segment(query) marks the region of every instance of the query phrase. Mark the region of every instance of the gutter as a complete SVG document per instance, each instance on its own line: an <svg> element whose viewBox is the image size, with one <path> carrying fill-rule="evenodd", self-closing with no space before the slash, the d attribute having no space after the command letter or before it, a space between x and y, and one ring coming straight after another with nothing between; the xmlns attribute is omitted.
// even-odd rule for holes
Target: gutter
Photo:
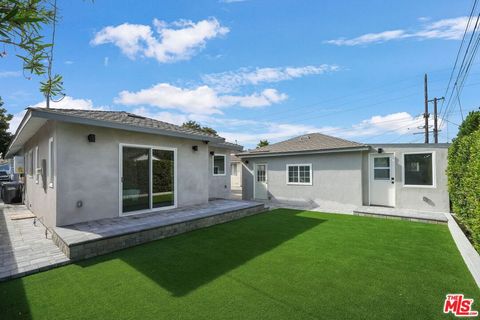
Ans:
<svg viewBox="0 0 480 320"><path fill-rule="evenodd" d="M371 146L364 146L360 147L340 148L335 149L317 150L300 151L286 152L275 152L269 153L271 152L246 153L242 153L236 154L237 157L244 158L270 157L285 156L299 155L322 154L335 153L348 152L363 151L367 151L371 149Z"/></svg>
<svg viewBox="0 0 480 320"><path fill-rule="evenodd" d="M235 144L227 143L212 143L211 146L214 147L227 149L235 151L241 151L243 150L243 146Z"/></svg>

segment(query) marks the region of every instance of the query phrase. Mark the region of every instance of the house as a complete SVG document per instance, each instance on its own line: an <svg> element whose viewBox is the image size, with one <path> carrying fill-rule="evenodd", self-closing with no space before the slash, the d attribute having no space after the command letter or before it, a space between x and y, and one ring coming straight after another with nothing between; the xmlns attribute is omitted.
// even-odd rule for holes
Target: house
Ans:
<svg viewBox="0 0 480 320"><path fill-rule="evenodd" d="M236 154L243 162L243 199L267 200L274 202L303 204L328 209L336 208L340 211L351 211L360 206L383 206L404 209L439 212L449 212L449 199L446 173L448 144L379 144L367 145L318 133L310 133L264 147Z"/></svg>
<svg viewBox="0 0 480 320"><path fill-rule="evenodd" d="M25 161L24 192L24 203L48 227L63 226L82 222L207 203L209 199L230 197L230 153L242 151L242 146L226 142L225 138L125 112L63 109L29 108L16 132L6 157L23 156Z"/></svg>

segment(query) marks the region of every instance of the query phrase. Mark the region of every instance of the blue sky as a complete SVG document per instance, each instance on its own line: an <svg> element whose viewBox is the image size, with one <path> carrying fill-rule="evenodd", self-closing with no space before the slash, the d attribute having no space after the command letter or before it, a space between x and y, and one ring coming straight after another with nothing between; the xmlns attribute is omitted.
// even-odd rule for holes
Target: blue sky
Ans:
<svg viewBox="0 0 480 320"><path fill-rule="evenodd" d="M308 132L317 131L361 142L422 142L423 136L413 134L422 123L423 101L423 73L429 73L431 97L444 95L472 2L468 1L280 1L257 0L235 1L59 1L61 19L57 28L54 71L64 76L66 97L53 107L125 110L179 124L186 120L192 119L213 127L224 137L250 147L265 138L273 142ZM20 63L11 49L6 48L8 56L0 59L0 93L8 110L16 116L12 125L14 129L27 106L42 106L42 97L38 90L38 77L28 80L22 75ZM473 66L461 98L463 111L478 108L477 92L480 79L477 61ZM443 126L440 139L445 141L456 133L456 125ZM448 119L455 124L461 121L461 112L456 107Z"/></svg>

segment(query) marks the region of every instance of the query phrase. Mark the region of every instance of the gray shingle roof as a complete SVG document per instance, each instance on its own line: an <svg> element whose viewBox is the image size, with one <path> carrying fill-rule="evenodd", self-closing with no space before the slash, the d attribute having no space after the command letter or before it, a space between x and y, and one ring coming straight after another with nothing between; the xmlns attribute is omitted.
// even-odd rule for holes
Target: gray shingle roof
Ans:
<svg viewBox="0 0 480 320"><path fill-rule="evenodd" d="M346 149L368 147L367 145L347 140L318 133L309 133L304 135L299 136L280 142L238 154L239 156L246 155L274 154L281 153L301 152L318 151L333 151L341 149Z"/></svg>
<svg viewBox="0 0 480 320"><path fill-rule="evenodd" d="M206 138L219 137L212 134L205 133L201 131L196 130L179 126L158 120L137 115L122 111L112 111L90 110L69 109L39 108L30 108L30 109L70 116L88 119L105 121L117 123L134 126L166 130L174 132L190 134L207 137Z"/></svg>

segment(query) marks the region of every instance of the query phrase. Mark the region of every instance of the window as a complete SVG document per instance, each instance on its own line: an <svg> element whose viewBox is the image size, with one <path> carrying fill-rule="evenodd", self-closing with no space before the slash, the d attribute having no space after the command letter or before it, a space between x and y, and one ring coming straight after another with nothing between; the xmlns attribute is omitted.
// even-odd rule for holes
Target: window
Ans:
<svg viewBox="0 0 480 320"><path fill-rule="evenodd" d="M434 186L434 172L433 157L433 153L417 153L413 154L404 154L404 185L409 186Z"/></svg>
<svg viewBox="0 0 480 320"><path fill-rule="evenodd" d="M28 155L29 161L29 169L28 174L31 176L33 176L34 164L33 152L34 151L30 150Z"/></svg>
<svg viewBox="0 0 480 320"><path fill-rule="evenodd" d="M37 145L34 150L34 165L35 181L38 185L39 181L39 176L40 174L38 169L39 167L39 149Z"/></svg>
<svg viewBox="0 0 480 320"><path fill-rule="evenodd" d="M295 164L293 165L287 165L287 184L312 185L312 171L311 169L312 165L310 164Z"/></svg>
<svg viewBox="0 0 480 320"><path fill-rule="evenodd" d="M25 173L26 174L30 173L29 172L28 163L29 165L28 152L26 152L24 156Z"/></svg>
<svg viewBox="0 0 480 320"><path fill-rule="evenodd" d="M213 158L213 175L225 175L225 171L226 157L225 155L214 155Z"/></svg>
<svg viewBox="0 0 480 320"><path fill-rule="evenodd" d="M48 148L48 177L49 187L53 188L54 186L54 161L55 157L54 142L53 137L49 139Z"/></svg>
<svg viewBox="0 0 480 320"><path fill-rule="evenodd" d="M266 165L264 164L260 164L262 165L257 165L257 182L266 182Z"/></svg>
<svg viewBox="0 0 480 320"><path fill-rule="evenodd" d="M390 157L375 157L374 160L374 180L390 180Z"/></svg>
<svg viewBox="0 0 480 320"><path fill-rule="evenodd" d="M144 210L152 210L156 208L165 208L175 206L176 197L175 192L175 149L165 149L149 146L121 145L120 144L121 154L121 184L122 202L120 214L124 214Z"/></svg>
<svg viewBox="0 0 480 320"><path fill-rule="evenodd" d="M233 176L237 176L238 174L237 167L237 163L232 163L231 166L231 175Z"/></svg>

